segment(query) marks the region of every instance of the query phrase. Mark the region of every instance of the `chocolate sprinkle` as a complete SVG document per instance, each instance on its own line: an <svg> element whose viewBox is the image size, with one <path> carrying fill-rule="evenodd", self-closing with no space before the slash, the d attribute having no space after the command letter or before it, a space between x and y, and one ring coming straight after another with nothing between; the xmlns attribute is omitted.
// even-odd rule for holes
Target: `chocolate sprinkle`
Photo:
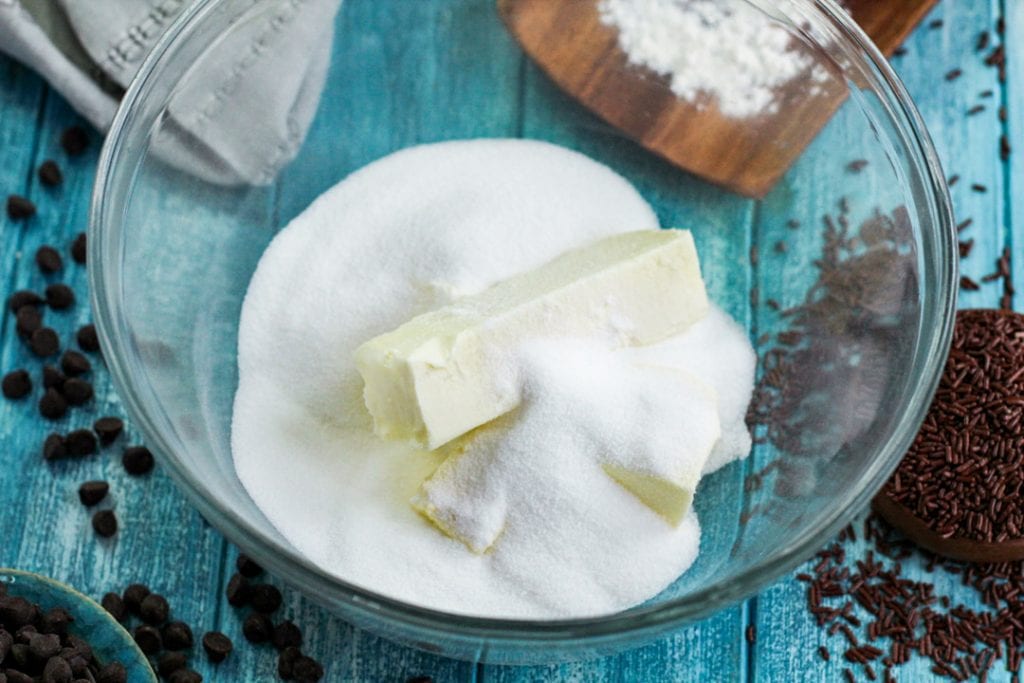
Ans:
<svg viewBox="0 0 1024 683"><path fill-rule="evenodd" d="M929 412L913 445L883 490L885 496L902 505L944 538L959 537L995 544L1024 537L1024 399L1024 316L989 310L967 310L958 312L950 355Z"/></svg>

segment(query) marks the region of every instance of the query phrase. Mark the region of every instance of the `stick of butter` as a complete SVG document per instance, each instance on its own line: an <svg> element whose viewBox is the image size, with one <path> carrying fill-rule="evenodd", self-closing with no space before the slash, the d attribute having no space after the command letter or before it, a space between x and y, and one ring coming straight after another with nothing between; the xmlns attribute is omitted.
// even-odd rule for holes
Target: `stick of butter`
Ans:
<svg viewBox="0 0 1024 683"><path fill-rule="evenodd" d="M612 381L624 390L616 406L620 419L599 416L592 422L587 416L573 423L571 406L556 415L557 407L575 396L559 393L547 399L553 403L527 405L444 446L439 453L448 455L410 501L411 506L445 534L465 544L473 552L481 555L492 548L503 532L519 491L543 499L550 480L544 476L545 466L580 467L574 460L584 458L671 525L677 527L689 511L707 459L721 434L716 391L694 376L676 369L646 365L633 367L634 381L628 384ZM563 435L537 427L554 421L561 421L565 428ZM589 416L586 396L570 402Z"/></svg>
<svg viewBox="0 0 1024 683"><path fill-rule="evenodd" d="M634 443L631 448L607 454L602 461L604 471L648 507L674 526L678 526L690 509L705 463L721 435L717 392L709 385L682 370L652 366L645 369L658 375L658 381L670 381L677 387L679 399L664 409L671 410L673 417L661 432Z"/></svg>
<svg viewBox="0 0 1024 683"><path fill-rule="evenodd" d="M379 437L408 440L431 450L515 408L521 400L515 378L501 371L503 354L530 337L608 335L612 346L645 345L679 333L706 315L709 306L694 242L688 230L649 230L615 235L562 255L539 268L504 280L476 295L466 297L440 309L416 317L392 331L370 340L355 350L355 361L365 383L364 398Z"/></svg>

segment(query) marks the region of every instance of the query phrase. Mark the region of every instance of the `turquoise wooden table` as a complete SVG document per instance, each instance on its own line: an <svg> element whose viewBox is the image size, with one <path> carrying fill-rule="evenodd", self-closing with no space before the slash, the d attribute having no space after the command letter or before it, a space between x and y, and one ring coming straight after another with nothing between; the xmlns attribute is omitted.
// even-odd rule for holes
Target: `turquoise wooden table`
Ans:
<svg viewBox="0 0 1024 683"><path fill-rule="evenodd" d="M86 459L44 465L39 455L41 439L52 429L66 430L89 425L96 416L124 413L103 367L94 369L96 396L92 407L53 425L44 424L30 404L0 401L0 565L38 571L68 582L94 598L138 580L169 596L174 614L200 631L222 629L237 643L236 653L216 668L194 657L207 681L275 680L276 657L271 648L246 645L238 618L223 595L238 552L192 510L159 467L149 476L130 480L121 467L118 448ZM804 585L794 578L803 567L751 600L648 646L607 659L549 667L505 668L448 660L389 643L347 625L285 587L284 612L305 629L307 651L326 665L328 681L401 681L426 674L439 681L622 680L629 681L841 681L844 664L838 656L827 662L816 655L818 645L839 643L816 626L807 611ZM952 190L958 216L974 220L962 235L975 241L972 252L963 261L964 273L980 280L1004 248L1024 242L1024 168L1014 155L1001 159L1000 137L1022 140L1024 95L1024 3L1013 0L945 0L909 41L894 63L920 107L949 174L961 177ZM41 244L55 244L66 254L63 278L83 296L86 291L85 270L67 258L67 246L84 227L100 139L96 133L86 154L69 159L58 146L61 131L79 119L33 72L0 57L0 196L18 192L37 203L40 213L27 223L0 216L0 296L24 288L41 289L47 282L34 263L33 254ZM110 479L122 528L114 542L98 541L76 493L80 481ZM1007 79L985 64L975 42L981 31L993 31L1000 17L1005 18ZM5 314L0 325L0 370L6 371L27 362L27 351L16 337L13 318ZM59 188L41 187L34 170L48 157L60 160L66 180ZM49 317L63 337L91 318L83 302L70 311ZM998 306L1002 290L994 283L962 294L962 306ZM928 575L941 591L970 606L977 598L954 577ZM559 106L574 106L551 88L534 68L526 65L523 77ZM898 669L898 680L930 680L929 662L915 662ZM924 576L924 570L913 557L904 564L907 576ZM1012 271L1021 283L1024 260L1015 257ZM485 48L506 54L514 48L507 42ZM957 67L963 75L949 80L943 76ZM125 444L140 438L129 426ZM1007 680L1009 675L1000 670L989 680ZM480 22L494 20L481 10Z"/></svg>

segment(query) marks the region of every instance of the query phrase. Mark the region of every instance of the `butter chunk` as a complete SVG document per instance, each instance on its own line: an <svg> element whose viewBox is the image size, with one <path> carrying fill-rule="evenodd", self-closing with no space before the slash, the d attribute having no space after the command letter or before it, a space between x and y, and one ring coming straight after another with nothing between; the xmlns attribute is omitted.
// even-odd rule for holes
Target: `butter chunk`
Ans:
<svg viewBox="0 0 1024 683"><path fill-rule="evenodd" d="M355 360L365 383L364 398L378 436L409 441L432 450L514 409L521 401L519 386L505 358L522 342L531 338L605 335L612 347L652 344L682 331L705 316L709 307L692 235L684 230L652 230L618 234L565 254L536 269L504 280L478 294L459 300L448 306L416 317L396 329L366 342L356 350Z"/></svg>
<svg viewBox="0 0 1024 683"><path fill-rule="evenodd" d="M501 442L508 427L505 418L450 443L440 451L448 456L424 483L410 502L413 508L445 534L463 543L474 553L482 554L490 549L504 530L508 513L507 492L508 485L501 467L494 467L496 459L501 457Z"/></svg>
<svg viewBox="0 0 1024 683"><path fill-rule="evenodd" d="M678 526L688 513L705 464L721 433L716 393L709 385L682 370L630 363L621 351L595 350L574 341L545 343L526 363L527 382L544 388L531 393L521 408L459 438L437 451L446 457L411 500L411 506L444 533L466 545L473 552L481 555L494 547L519 509L541 506L551 514L562 514L556 502L609 494L607 489L619 485L672 526ZM594 366L605 368L605 373L593 373ZM561 472L553 477L552 467Z"/></svg>
<svg viewBox="0 0 1024 683"><path fill-rule="evenodd" d="M678 526L688 513L706 462L722 433L718 409L718 398L714 389L696 377L681 370L651 367L645 371L657 375L658 382L671 382L677 392L677 398L662 409L671 411L671 419L662 423L664 428L647 440L640 440L621 450L611 451L602 463L604 471L648 507L674 526Z"/></svg>

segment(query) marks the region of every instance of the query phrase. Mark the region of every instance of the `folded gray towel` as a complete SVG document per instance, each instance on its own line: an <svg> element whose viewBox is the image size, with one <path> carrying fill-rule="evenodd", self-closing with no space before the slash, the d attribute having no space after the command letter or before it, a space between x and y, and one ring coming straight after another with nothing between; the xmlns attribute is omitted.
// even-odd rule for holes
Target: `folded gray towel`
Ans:
<svg viewBox="0 0 1024 683"><path fill-rule="evenodd" d="M167 106L167 118L153 142L155 152L166 161L203 179L222 184L268 184L298 151L315 112L329 66L334 22L341 0L247 0L251 6L230 32L221 37L185 76ZM89 121L103 131L110 125L119 98L160 36L188 4L190 0L0 0L0 49L38 71Z"/></svg>

